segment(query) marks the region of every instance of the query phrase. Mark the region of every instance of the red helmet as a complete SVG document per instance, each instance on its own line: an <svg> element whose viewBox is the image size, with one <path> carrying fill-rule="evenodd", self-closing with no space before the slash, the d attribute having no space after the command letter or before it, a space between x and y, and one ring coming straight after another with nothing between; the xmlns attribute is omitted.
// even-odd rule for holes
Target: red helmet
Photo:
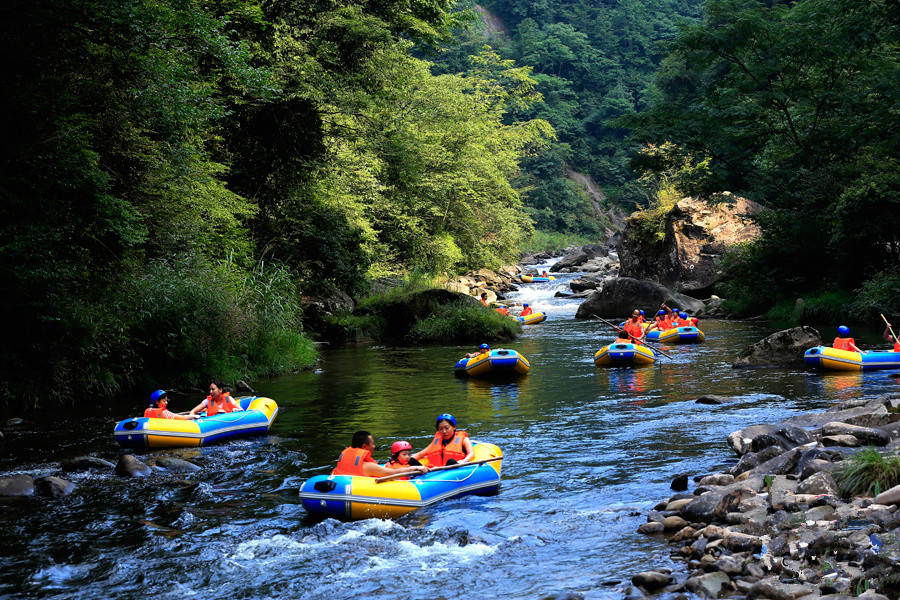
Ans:
<svg viewBox="0 0 900 600"><path fill-rule="evenodd" d="M395 441L391 446L391 454L394 455L402 451L407 450L412 450L411 444L407 441Z"/></svg>

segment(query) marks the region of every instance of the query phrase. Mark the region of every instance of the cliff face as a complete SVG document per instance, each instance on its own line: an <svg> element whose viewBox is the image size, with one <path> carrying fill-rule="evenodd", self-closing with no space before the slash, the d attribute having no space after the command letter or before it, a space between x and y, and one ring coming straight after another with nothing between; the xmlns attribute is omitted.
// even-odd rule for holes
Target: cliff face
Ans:
<svg viewBox="0 0 900 600"><path fill-rule="evenodd" d="M656 224L660 235L649 233L647 227L642 225L640 217L634 214L627 220L618 249L620 264L620 276L655 281L671 289L701 298L709 294L720 275L719 267L726 248L737 243L753 240L760 235L759 228L745 217L762 211L763 207L757 203L726 192L722 196L726 201L712 206L703 200L687 197L678 202L662 223Z"/></svg>

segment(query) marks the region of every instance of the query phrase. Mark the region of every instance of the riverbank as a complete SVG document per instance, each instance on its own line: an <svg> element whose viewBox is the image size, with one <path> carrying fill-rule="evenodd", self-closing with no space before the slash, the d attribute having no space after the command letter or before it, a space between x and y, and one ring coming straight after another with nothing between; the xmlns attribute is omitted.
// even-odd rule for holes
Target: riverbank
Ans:
<svg viewBox="0 0 900 600"><path fill-rule="evenodd" d="M672 489L678 492L656 506L638 532L665 537L681 570L643 571L632 576L632 582L642 593L693 593L703 597L803 599L842 598L864 594L869 598L898 598L900 587L900 485L885 491L883 483L868 495L852 495L851 469L858 475L870 463L879 462L871 447L896 455L900 445L900 392L871 399L857 399L836 404L823 412L795 416L775 425L756 425L731 433L726 440L740 460L727 471L694 477L696 488L688 494L688 475L682 475L673 480ZM718 404L729 399L702 396L697 402Z"/></svg>

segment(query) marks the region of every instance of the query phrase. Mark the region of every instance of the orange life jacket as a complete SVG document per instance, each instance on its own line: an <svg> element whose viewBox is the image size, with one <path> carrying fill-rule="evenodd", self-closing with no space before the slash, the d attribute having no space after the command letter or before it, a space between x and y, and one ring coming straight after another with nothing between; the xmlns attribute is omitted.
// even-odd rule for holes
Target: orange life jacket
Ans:
<svg viewBox="0 0 900 600"><path fill-rule="evenodd" d="M480 297L480 301L485 307L489 307L489 305L487 301L485 299L481 298Z"/></svg>
<svg viewBox="0 0 900 600"><path fill-rule="evenodd" d="M366 462L373 462L370 451L363 448L348 447L343 450L340 455L336 466L331 475L356 475L365 476L363 464Z"/></svg>
<svg viewBox="0 0 900 600"><path fill-rule="evenodd" d="M688 320L679 317L675 319L673 323L674 327L686 327L694 325Z"/></svg>
<svg viewBox="0 0 900 600"><path fill-rule="evenodd" d="M644 315L642 315L638 318L638 322L640 323L644 323L645 322L645 318Z"/></svg>
<svg viewBox="0 0 900 600"><path fill-rule="evenodd" d="M528 308L525 308L521 311L520 316L525 316L529 315L533 313L531 307L526 307Z"/></svg>
<svg viewBox="0 0 900 600"><path fill-rule="evenodd" d="M833 344L833 348L850 351L855 351L851 348L851 344L855 345L854 338L847 338L835 337Z"/></svg>
<svg viewBox="0 0 900 600"><path fill-rule="evenodd" d="M425 450L424 458L427 459L429 466L445 466L450 459L460 461L468 455L463 447L463 440L468 437L468 433L464 431L456 430L453 439L445 445L443 443L443 438L440 433L436 433L433 440Z"/></svg>
<svg viewBox="0 0 900 600"><path fill-rule="evenodd" d="M640 339L643 335L643 328L640 322L636 323L629 320L624 324L623 329L624 331L634 338Z"/></svg>
<svg viewBox="0 0 900 600"><path fill-rule="evenodd" d="M213 401L211 396L207 396L207 416L213 416L221 412L229 413L233 411L234 407L232 404L232 400L229 393L224 392L220 395L223 399L222 404L218 404Z"/></svg>
<svg viewBox="0 0 900 600"><path fill-rule="evenodd" d="M163 413L166 409L158 408L147 408L144 413L144 417L149 418L165 418Z"/></svg>
<svg viewBox="0 0 900 600"><path fill-rule="evenodd" d="M500 307L495 309L495 310L501 314L506 315L510 314L508 308L504 307Z"/></svg>
<svg viewBox="0 0 900 600"><path fill-rule="evenodd" d="M893 347L893 352L900 352L900 342L896 342L896 340Z"/></svg>
<svg viewBox="0 0 900 600"><path fill-rule="evenodd" d="M396 461L392 459L385 464L384 467L389 469L396 470L400 470L408 468L411 465L407 464L405 465ZM403 477L394 479L400 481L410 479L407 477Z"/></svg>
<svg viewBox="0 0 900 600"><path fill-rule="evenodd" d="M657 317L657 329L661 331L665 331L672 328L672 321L667 317Z"/></svg>

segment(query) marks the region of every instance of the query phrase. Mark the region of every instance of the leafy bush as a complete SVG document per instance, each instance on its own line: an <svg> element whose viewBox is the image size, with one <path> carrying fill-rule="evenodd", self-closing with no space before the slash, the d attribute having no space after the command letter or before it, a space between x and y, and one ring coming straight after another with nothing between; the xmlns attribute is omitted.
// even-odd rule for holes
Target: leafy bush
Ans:
<svg viewBox="0 0 900 600"><path fill-rule="evenodd" d="M867 448L858 452L842 462L834 474L840 492L845 496L872 496L900 484L900 454L883 454L873 448Z"/></svg>
<svg viewBox="0 0 900 600"><path fill-rule="evenodd" d="M893 316L900 316L900 268L895 268L880 272L866 280L858 290L852 305L852 313L862 319L874 321L880 319L879 314L885 314L889 319Z"/></svg>
<svg viewBox="0 0 900 600"><path fill-rule="evenodd" d="M589 237L578 234L539 230L535 230L533 235L521 246L524 253L532 253L561 250L574 245L584 245L596 240Z"/></svg>
<svg viewBox="0 0 900 600"><path fill-rule="evenodd" d="M465 303L459 303L445 306L433 315L415 323L406 336L409 343L481 342L487 340L513 340L523 331L519 322L494 310L487 310L482 306Z"/></svg>

